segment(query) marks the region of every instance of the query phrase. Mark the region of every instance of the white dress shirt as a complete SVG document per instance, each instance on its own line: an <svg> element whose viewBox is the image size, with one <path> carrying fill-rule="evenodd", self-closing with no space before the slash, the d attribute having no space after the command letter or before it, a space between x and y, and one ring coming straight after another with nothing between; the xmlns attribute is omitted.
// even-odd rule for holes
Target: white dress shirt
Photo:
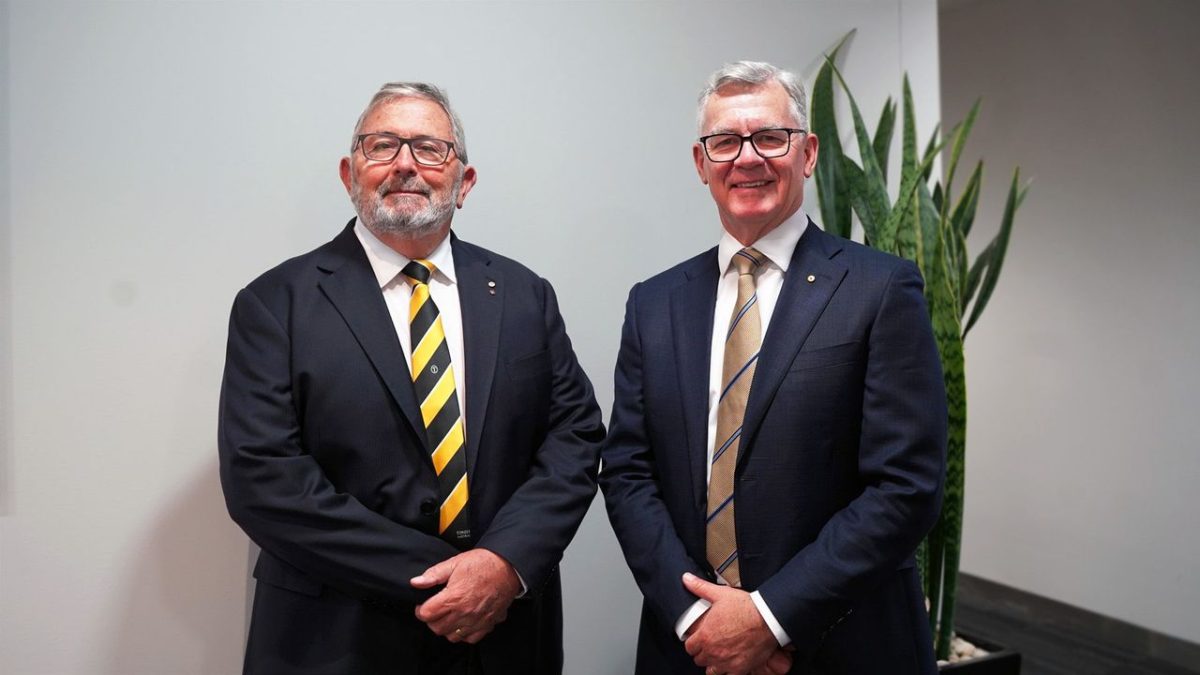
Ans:
<svg viewBox="0 0 1200 675"><path fill-rule="evenodd" d="M723 385L724 340L737 299L738 287L738 273L731 263L733 256L745 246L727 232L723 232L718 247L718 263L721 274L718 282L710 356L708 423L707 429L708 477L711 478L711 461L717 429L718 404ZM760 339L766 335L794 249L807 227L808 217L802 208L751 245L768 259L756 277L756 292L760 318ZM751 597L763 618L782 647L792 641L758 592L753 591ZM711 606L707 600L699 599L676 622L676 634L682 640L688 628Z"/></svg>
<svg viewBox="0 0 1200 675"><path fill-rule="evenodd" d="M425 260L431 262L437 270L429 280L430 295L439 311L454 373L456 390L465 430L469 420L465 394L465 364L462 316L450 238L448 234ZM402 270L411 260L382 242L358 220L353 228L363 247L380 287L406 360L411 369L412 357L411 332L408 318L412 288Z"/></svg>
<svg viewBox="0 0 1200 675"><path fill-rule="evenodd" d="M456 393L460 406L464 435L469 422L465 391L465 356L462 315L450 238L448 234L425 260L433 264L436 270L429 280L430 296L439 310L455 379ZM354 230L364 250L379 284L407 363L411 370L412 352L409 312L412 288L402 270L411 260L381 241L360 222L356 220ZM522 588L517 597L523 597L529 588L520 573L513 568Z"/></svg>

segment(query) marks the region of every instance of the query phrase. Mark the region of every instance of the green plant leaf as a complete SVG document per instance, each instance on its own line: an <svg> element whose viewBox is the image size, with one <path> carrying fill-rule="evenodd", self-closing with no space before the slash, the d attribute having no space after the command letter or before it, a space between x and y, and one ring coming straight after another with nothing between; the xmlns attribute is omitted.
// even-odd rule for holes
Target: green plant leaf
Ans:
<svg viewBox="0 0 1200 675"><path fill-rule="evenodd" d="M953 249L951 243L944 240L945 234L939 214L925 181L919 180L917 184L916 200L918 204L920 241L921 265L922 271L935 268L935 261L945 257L945 267L952 267ZM948 269L942 271L953 291L955 287L955 279Z"/></svg>
<svg viewBox="0 0 1200 675"><path fill-rule="evenodd" d="M999 231L990 245L995 247L979 290L979 294L972 308L971 314L963 333L964 337L974 325L986 307L997 283L1007 249L1015 214L1024 198L1026 189L1019 189L1019 167L1014 172L1001 222Z"/></svg>
<svg viewBox="0 0 1200 675"><path fill-rule="evenodd" d="M955 264L956 287L959 293L960 300L967 298L966 286L968 282L968 254L965 236L959 231L952 229L950 233L957 249ZM959 311L960 324L965 317L966 305L961 303Z"/></svg>
<svg viewBox="0 0 1200 675"><path fill-rule="evenodd" d="M950 217L947 225L948 231L946 235L952 246L950 250L955 279L954 285L960 294L960 305L964 313L972 294L976 291L977 285L971 285L968 269L966 234L974 220L982 178L982 162L979 162L968 183L967 187ZM942 215L946 213L944 205L939 208Z"/></svg>
<svg viewBox="0 0 1200 675"><path fill-rule="evenodd" d="M968 274L967 281L962 297L961 306L961 310L964 314L978 289L984 273L990 263L995 248L993 239L983 250L972 265Z"/></svg>
<svg viewBox="0 0 1200 675"><path fill-rule="evenodd" d="M894 251L895 228L888 230L890 209L886 183L875 155L871 140L857 103L853 95L837 67L833 64L832 69L847 96L852 115L862 168L863 178L861 188L852 204L861 221L865 223L868 218L881 226L876 231L872 246L887 251Z"/></svg>
<svg viewBox="0 0 1200 675"><path fill-rule="evenodd" d="M868 190L866 186L866 177L863 170L850 158L843 155L842 160L842 183L847 186L846 195L847 201L853 206L854 210L859 216L859 220L863 227L865 244L875 246L874 242L878 240L881 223L875 220L874 212L866 202L865 196Z"/></svg>
<svg viewBox="0 0 1200 675"><path fill-rule="evenodd" d="M925 149L924 157L936 151L935 148L938 147L938 141L941 127L940 123L936 124ZM927 183L932 173L932 163L926 170L923 175L923 178ZM941 209L941 206L939 202L939 213Z"/></svg>
<svg viewBox="0 0 1200 675"><path fill-rule="evenodd" d="M850 238L852 225L851 203L842 170L843 151L840 140L835 111L833 83L833 64L842 46L854 31L849 31L831 50L818 73L812 89L810 123L813 132L820 140L820 149L815 174L822 221L827 230L842 237Z"/></svg>
<svg viewBox="0 0 1200 675"><path fill-rule="evenodd" d="M966 381L958 293L952 285L947 235L952 233L947 223L939 218L939 231L931 278L932 293L927 293L934 334L942 364L946 392L948 418L947 459L941 520L941 540L942 562L941 594L938 610L939 623L936 642L939 654L948 650L953 623L963 523L965 442L966 438Z"/></svg>
<svg viewBox="0 0 1200 675"><path fill-rule="evenodd" d="M902 175L907 173L900 186L895 208L891 210L886 222L879 228L884 236L891 236L894 243L902 218L907 215L902 205L906 205L910 208L915 209L920 207L913 207L911 203L915 198L917 187L922 184L921 177L927 167L934 162L941 146L940 145L919 164L914 169L907 171L902 171ZM884 248L873 243L872 247L895 253L895 249ZM920 213L917 209L913 213Z"/></svg>
<svg viewBox="0 0 1200 675"><path fill-rule="evenodd" d="M956 125L952 133L954 140L952 146L950 162L945 175L945 193L948 195L952 194L952 185L961 153L979 112L981 100L977 99L963 122Z"/></svg>
<svg viewBox="0 0 1200 675"><path fill-rule="evenodd" d="M924 274L928 274L921 252L922 235L920 217L920 204L915 190L910 194L902 188L893 209L895 228L896 245L895 252L902 257L916 261ZM902 126L901 173L901 184L904 185L912 182L917 174L919 162L916 156L916 135L913 99L908 79L905 74L902 81L903 121Z"/></svg>
<svg viewBox="0 0 1200 675"><path fill-rule="evenodd" d="M886 182L889 159L889 153L895 126L896 105L889 96L885 102L872 144L881 172Z"/></svg>
<svg viewBox="0 0 1200 675"><path fill-rule="evenodd" d="M957 231L962 233L964 237L969 235L975 216L981 189L983 162L979 161L976 166L961 197L951 216L951 221Z"/></svg>

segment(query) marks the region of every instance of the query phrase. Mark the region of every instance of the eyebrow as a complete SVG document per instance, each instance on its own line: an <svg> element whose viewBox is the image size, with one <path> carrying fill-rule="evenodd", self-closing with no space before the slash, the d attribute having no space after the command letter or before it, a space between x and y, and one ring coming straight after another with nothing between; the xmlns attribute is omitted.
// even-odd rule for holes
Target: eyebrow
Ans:
<svg viewBox="0 0 1200 675"><path fill-rule="evenodd" d="M710 130L707 135L728 134L742 136L740 132L736 130L721 127ZM787 128L786 125L772 125L774 124L761 127L745 135L752 135L761 131L772 129L778 129Z"/></svg>
<svg viewBox="0 0 1200 675"><path fill-rule="evenodd" d="M362 131L359 135L385 135L404 140L442 140L447 142L451 142L439 137L425 134L412 136L403 136L397 133L389 131Z"/></svg>

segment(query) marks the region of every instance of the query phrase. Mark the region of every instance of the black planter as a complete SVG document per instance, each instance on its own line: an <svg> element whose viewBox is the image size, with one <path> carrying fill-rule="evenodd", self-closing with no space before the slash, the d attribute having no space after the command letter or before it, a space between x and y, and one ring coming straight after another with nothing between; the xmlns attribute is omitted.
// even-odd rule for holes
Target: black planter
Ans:
<svg viewBox="0 0 1200 675"><path fill-rule="evenodd" d="M955 675L1020 675L1021 658L1020 654L1006 647L1000 646L985 640L966 635L959 635L965 640L989 652L986 656L952 664L944 665L939 668L939 673L951 673Z"/></svg>

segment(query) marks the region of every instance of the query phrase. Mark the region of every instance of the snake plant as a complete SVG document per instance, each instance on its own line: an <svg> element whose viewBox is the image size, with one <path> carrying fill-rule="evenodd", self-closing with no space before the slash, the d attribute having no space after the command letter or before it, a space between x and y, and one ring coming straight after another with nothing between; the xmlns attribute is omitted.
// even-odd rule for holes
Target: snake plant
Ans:
<svg viewBox="0 0 1200 675"><path fill-rule="evenodd" d="M937 658L946 660L950 650L962 537L967 406L963 339L979 319L995 288L1008 246L1014 216L1028 189L1020 186L1019 168L1014 171L998 233L969 265L966 241L975 219L983 176L983 162L979 161L959 193L952 192L962 150L980 109L978 100L965 118L943 140L937 127L920 155L910 87L906 75L902 86L903 119L898 194L893 202L888 195L888 162L896 121L896 103L887 99L873 135L869 132L858 106L834 62L845 37L827 57L812 87L811 116L813 132L822 140L815 175L821 214L827 229L843 237L851 237L852 213L858 217L866 245L916 261L924 277L926 298L943 369L948 402L948 446L944 502L939 519L918 552L925 593L928 599ZM835 82L848 99L859 163L843 152L835 112ZM949 155L943 181L934 177L933 162L949 141Z"/></svg>

